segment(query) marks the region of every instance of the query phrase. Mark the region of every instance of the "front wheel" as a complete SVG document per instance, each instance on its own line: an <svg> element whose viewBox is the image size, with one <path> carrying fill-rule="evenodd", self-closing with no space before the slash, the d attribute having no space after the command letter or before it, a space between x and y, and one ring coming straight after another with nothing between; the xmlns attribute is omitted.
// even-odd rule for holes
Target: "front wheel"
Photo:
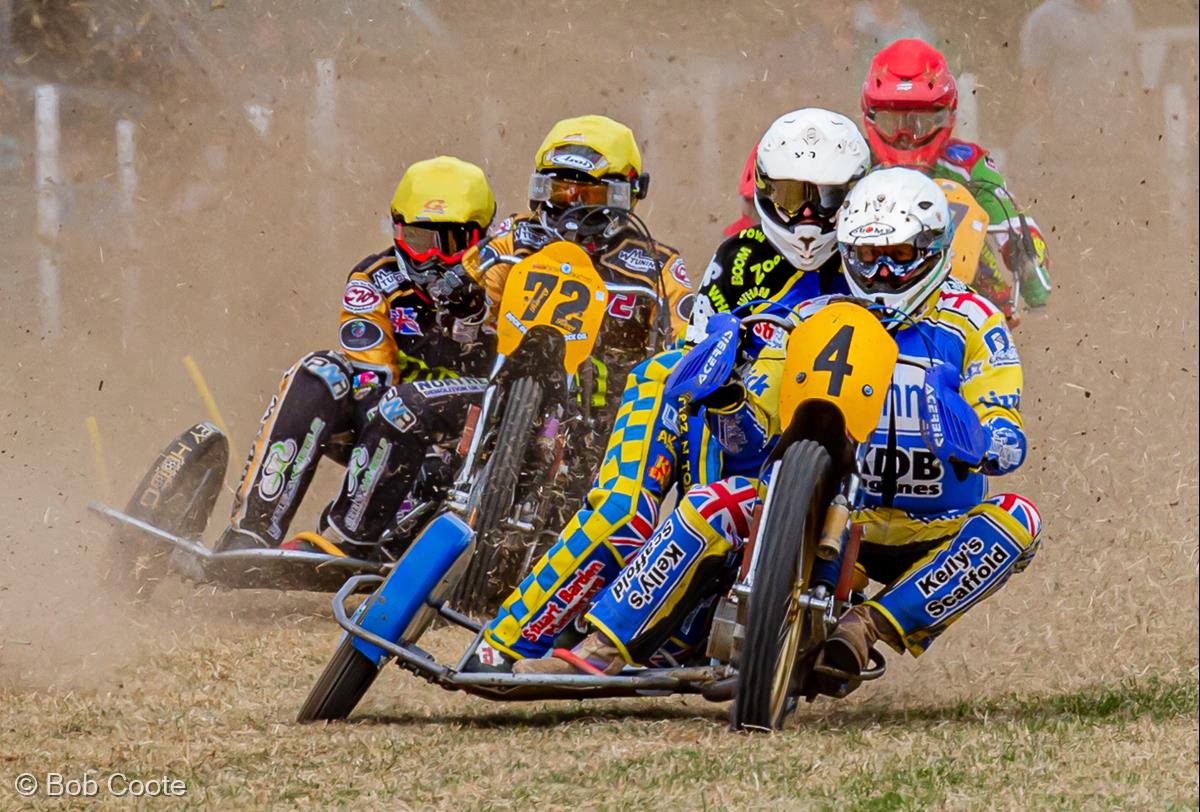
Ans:
<svg viewBox="0 0 1200 812"><path fill-rule="evenodd" d="M499 560L500 546L506 534L498 526L512 509L521 471L532 434L534 422L542 404L542 386L533 378L520 378L508 389L505 407L491 456L473 488L469 522L476 534L476 549L458 589L455 602L461 611L482 615L489 611L496 597L492 582Z"/></svg>
<svg viewBox="0 0 1200 812"><path fill-rule="evenodd" d="M380 671L373 662L354 647L350 636L346 634L308 696L297 717L298 723L309 723L319 721L341 721L348 717L374 682Z"/></svg>
<svg viewBox="0 0 1200 812"><path fill-rule="evenodd" d="M808 646L805 613L800 608L799 597L806 588L829 497L831 461L825 447L806 439L789 446L772 482L773 499L758 540L758 560L754 572L747 627L738 674L738 682L732 718L732 727L779 730L793 706L797 662Z"/></svg>

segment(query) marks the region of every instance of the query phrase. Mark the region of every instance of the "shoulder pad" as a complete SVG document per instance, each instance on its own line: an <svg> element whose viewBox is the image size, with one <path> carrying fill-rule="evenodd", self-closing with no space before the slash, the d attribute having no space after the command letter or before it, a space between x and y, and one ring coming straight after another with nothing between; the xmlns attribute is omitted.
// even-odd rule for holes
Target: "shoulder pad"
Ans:
<svg viewBox="0 0 1200 812"><path fill-rule="evenodd" d="M369 255L355 265L348 276L355 274L369 274L371 271L389 264L394 266L396 261L393 249L389 248L384 251Z"/></svg>
<svg viewBox="0 0 1200 812"><path fill-rule="evenodd" d="M597 264L609 270L622 275L650 281L656 280L661 272L677 256L672 248L661 244L655 243L655 253L651 252L650 245L642 238L625 237L609 248L596 259Z"/></svg>
<svg viewBox="0 0 1200 812"><path fill-rule="evenodd" d="M942 286L936 306L937 314L954 314L966 320L969 324L977 329L982 328L988 320L1001 312L994 304L957 279L949 278Z"/></svg>
<svg viewBox="0 0 1200 812"><path fill-rule="evenodd" d="M951 139L944 146L941 157L949 163L959 166L969 170L982 158L987 154L983 148L976 144L955 139Z"/></svg>

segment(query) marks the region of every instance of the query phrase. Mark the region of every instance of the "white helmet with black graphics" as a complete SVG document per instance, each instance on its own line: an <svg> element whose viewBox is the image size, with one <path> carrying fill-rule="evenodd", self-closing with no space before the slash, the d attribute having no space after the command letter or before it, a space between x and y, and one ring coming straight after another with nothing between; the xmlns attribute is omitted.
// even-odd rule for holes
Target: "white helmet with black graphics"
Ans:
<svg viewBox="0 0 1200 812"><path fill-rule="evenodd" d="M857 184L845 200L838 218L837 237L847 283L853 294L909 315L916 313L940 287L950 273L953 226L946 197L935 181L917 171L904 168L889 168L870 173Z"/></svg>
<svg viewBox="0 0 1200 812"><path fill-rule="evenodd" d="M835 225L838 209L856 181L868 172L870 165L869 147L854 122L843 115L819 108L803 108L781 116L764 132L756 151L755 174L755 206L761 218L761 227L773 246L795 267L805 270L817 270L836 253Z"/></svg>

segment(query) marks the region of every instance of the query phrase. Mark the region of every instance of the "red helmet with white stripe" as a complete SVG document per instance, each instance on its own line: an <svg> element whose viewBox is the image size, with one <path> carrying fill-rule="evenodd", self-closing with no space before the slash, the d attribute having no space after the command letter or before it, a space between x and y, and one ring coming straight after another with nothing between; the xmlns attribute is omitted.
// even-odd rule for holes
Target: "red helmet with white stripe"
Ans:
<svg viewBox="0 0 1200 812"><path fill-rule="evenodd" d="M900 39L875 54L863 87L861 101L866 135L877 163L887 166L932 167L945 144L951 137L957 105L957 87L944 56L934 47L919 39Z"/></svg>

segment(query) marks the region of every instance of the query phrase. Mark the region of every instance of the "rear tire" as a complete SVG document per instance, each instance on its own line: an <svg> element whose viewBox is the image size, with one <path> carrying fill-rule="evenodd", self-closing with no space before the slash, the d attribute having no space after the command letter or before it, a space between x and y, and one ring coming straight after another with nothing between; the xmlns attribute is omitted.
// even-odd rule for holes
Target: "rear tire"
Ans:
<svg viewBox="0 0 1200 812"><path fill-rule="evenodd" d="M204 531L225 478L228 461L228 440L213 424L202 422L191 427L166 446L144 476L127 504L125 513L177 536L198 538ZM114 578L138 599L147 599L167 571L171 549L162 543L148 541L136 530L121 528L114 533L111 562Z"/></svg>
<svg viewBox="0 0 1200 812"><path fill-rule="evenodd" d="M788 713L794 708L794 687L798 654L806 649L805 613L799 612L794 597L805 589L829 498L831 462L827 450L815 441L803 440L788 447L773 484L775 495L769 516L756 544L760 545L732 716L732 726L736 729L780 730ZM803 581L796 584L797 572Z"/></svg>
<svg viewBox="0 0 1200 812"><path fill-rule="evenodd" d="M381 670L369 659L354 647L348 634L343 639L308 696L297 717L297 722L304 724L320 721L340 721L346 719L372 685Z"/></svg>
<svg viewBox="0 0 1200 812"><path fill-rule="evenodd" d="M491 611L499 590L492 585L492 576L499 559L500 547L506 535L499 525L512 509L520 474L532 435L533 423L541 408L543 391L541 385L532 378L520 378L508 389L505 408L491 457L473 488L471 503L476 506L471 524L477 539L474 553L456 592L455 603L462 612L483 616Z"/></svg>

